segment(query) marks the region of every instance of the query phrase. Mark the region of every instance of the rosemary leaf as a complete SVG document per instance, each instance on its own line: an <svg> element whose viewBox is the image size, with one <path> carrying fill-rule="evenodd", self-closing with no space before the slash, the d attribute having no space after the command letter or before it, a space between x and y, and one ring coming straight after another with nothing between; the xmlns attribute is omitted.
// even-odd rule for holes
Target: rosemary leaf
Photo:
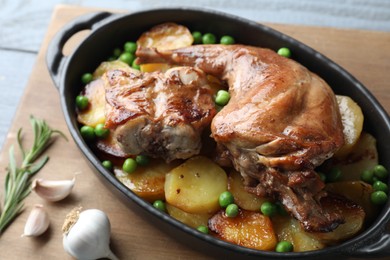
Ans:
<svg viewBox="0 0 390 260"><path fill-rule="evenodd" d="M23 160L19 168L17 165L14 153L14 148L12 145L9 151L9 163L5 178L5 187L3 199L0 211L0 236L12 222L21 212L24 206L23 201L31 193L31 179L35 174L41 170L50 158L46 155L37 162L35 162L42 154L48 146L52 143L54 134L58 134L67 140L66 136L61 132L57 130L53 130L44 120L37 119L31 116L30 121L33 130L34 138L33 144L31 148L27 150L23 147L22 138L22 128L19 129L17 136L17 141Z"/></svg>

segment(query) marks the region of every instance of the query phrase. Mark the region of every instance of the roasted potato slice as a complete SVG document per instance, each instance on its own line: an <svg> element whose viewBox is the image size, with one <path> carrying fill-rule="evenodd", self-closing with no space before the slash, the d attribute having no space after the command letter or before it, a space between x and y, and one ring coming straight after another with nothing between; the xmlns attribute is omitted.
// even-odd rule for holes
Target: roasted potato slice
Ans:
<svg viewBox="0 0 390 260"><path fill-rule="evenodd" d="M339 168L342 172L341 179L345 181L349 180L351 181L356 180L360 180L360 177L363 171L367 170L371 170L374 166L378 165L378 154L376 146L376 139L371 135L367 133L362 133L360 138L354 147L353 151L350 152L344 159L340 160L334 160L334 166Z"/></svg>
<svg viewBox="0 0 390 260"><path fill-rule="evenodd" d="M289 241L293 244L294 252L302 252L307 251L318 250L323 248L326 246L322 242L315 238L311 236L302 228L299 222L295 219L289 216L284 216L278 215L274 217L273 216L272 221L274 229L279 241Z"/></svg>
<svg viewBox="0 0 390 260"><path fill-rule="evenodd" d="M191 33L187 27L173 23L164 23L158 25L143 33L137 41L137 45L143 47L152 48L156 48L159 50L169 50L174 49L191 46L193 42L193 38Z"/></svg>
<svg viewBox="0 0 390 260"><path fill-rule="evenodd" d="M277 242L277 238L274 232L271 220L266 216L258 212L247 211L240 208L239 214L233 218L227 217L223 210L220 211L209 220L209 229L214 232L215 232L217 237L223 240L246 247L261 250L274 250Z"/></svg>
<svg viewBox="0 0 390 260"><path fill-rule="evenodd" d="M328 195L328 196L321 199L321 203L322 207L327 208L341 212L345 219L345 223L338 226L334 231L330 232L320 233L312 232L308 234L314 238L328 245L336 244L354 236L355 235L360 232L363 226L365 218L365 213L362 207L355 203L345 198L337 196Z"/></svg>
<svg viewBox="0 0 390 260"><path fill-rule="evenodd" d="M200 226L201 225L207 226L209 218L213 215L206 213L199 214L193 213L188 213L168 203L167 202L166 206L168 214L174 218L178 220L191 227L196 228Z"/></svg>
<svg viewBox="0 0 390 260"><path fill-rule="evenodd" d="M170 204L188 213L211 213L215 212L220 208L218 199L221 193L227 190L227 177L225 171L215 163L207 158L202 156L198 156L190 159L172 170L166 175L165 186L165 191L166 201Z"/></svg>
<svg viewBox="0 0 390 260"><path fill-rule="evenodd" d="M237 171L233 170L230 173L228 180L228 190L233 194L235 202L239 207L246 210L255 211L259 211L261 206L265 201L269 201L268 199L257 196L245 190L245 188L241 175Z"/></svg>
<svg viewBox="0 0 390 260"><path fill-rule="evenodd" d="M366 183L362 181L343 181L341 182L330 183L326 184L325 190L342 196L356 203L361 206L364 210L366 214L366 218L368 222L373 221L378 212L378 206L374 205L371 201L370 196L373 191L372 185Z"/></svg>
<svg viewBox="0 0 390 260"><path fill-rule="evenodd" d="M126 186L135 193L142 198L148 201L152 202L158 199L164 199L164 189L165 177L168 172L178 165L175 163L167 164L165 161L155 159L151 161L149 165L141 167L142 166L137 167L136 171L130 174L125 173L121 168L115 168L114 171L115 176Z"/></svg>
<svg viewBox="0 0 390 260"><path fill-rule="evenodd" d="M119 69L130 69L129 65L127 63L123 62L120 60L116 60L112 61L102 62L96 69L93 74L93 79L97 79L101 77L104 73L110 70Z"/></svg>
<svg viewBox="0 0 390 260"><path fill-rule="evenodd" d="M336 97L340 112L342 121L345 144L336 152L335 157L343 157L347 155L351 152L359 138L362 131L364 118L362 111L358 104L353 101L350 97L337 95Z"/></svg>
<svg viewBox="0 0 390 260"><path fill-rule="evenodd" d="M143 72L151 72L158 71L165 72L169 69L173 67L172 66L168 64L162 63L150 63L148 64L141 64L140 67L140 71Z"/></svg>
<svg viewBox="0 0 390 260"><path fill-rule="evenodd" d="M79 123L90 126L94 127L98 124L105 122L105 94L104 83L102 79L98 79L91 82L86 86L83 94L88 98L89 102L88 106L85 110L78 111L78 115L77 119Z"/></svg>

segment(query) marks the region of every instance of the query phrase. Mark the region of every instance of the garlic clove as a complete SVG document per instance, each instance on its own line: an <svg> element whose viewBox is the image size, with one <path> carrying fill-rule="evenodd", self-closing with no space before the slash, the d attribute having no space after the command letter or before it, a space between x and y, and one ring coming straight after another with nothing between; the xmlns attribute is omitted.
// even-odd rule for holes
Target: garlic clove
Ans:
<svg viewBox="0 0 390 260"><path fill-rule="evenodd" d="M71 180L63 180L55 181L51 180L35 179L32 184L32 189L41 197L49 201L55 202L63 199L67 197L71 192L74 186L75 182L75 177Z"/></svg>
<svg viewBox="0 0 390 260"><path fill-rule="evenodd" d="M63 231L64 232L63 239L63 246L66 252L78 259L91 259L108 258L114 260L118 259L112 252L109 247L111 227L108 217L103 211L95 209L91 209L80 212L80 209L76 209L76 211L72 211L67 217L64 224Z"/></svg>
<svg viewBox="0 0 390 260"><path fill-rule="evenodd" d="M48 229L50 222L48 214L44 209L42 205L36 204L30 213L30 214L27 219L22 236L23 237L27 236L28 237L34 236L38 236L42 234Z"/></svg>

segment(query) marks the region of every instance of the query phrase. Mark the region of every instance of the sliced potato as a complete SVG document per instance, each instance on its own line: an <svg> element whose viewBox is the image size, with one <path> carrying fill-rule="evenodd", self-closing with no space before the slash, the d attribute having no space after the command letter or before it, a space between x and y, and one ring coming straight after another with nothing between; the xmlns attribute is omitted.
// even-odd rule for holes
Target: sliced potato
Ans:
<svg viewBox="0 0 390 260"><path fill-rule="evenodd" d="M110 135L107 137L103 139L100 139L96 140L96 147L101 151L113 156L123 158L129 157L130 155L124 152L117 141L114 137L113 130L110 130Z"/></svg>
<svg viewBox="0 0 390 260"><path fill-rule="evenodd" d="M126 186L135 193L142 198L148 201L152 202L158 199L164 199L164 189L165 177L168 172L178 165L175 163L168 164L161 160L152 160L149 165L141 167L137 167L136 171L130 174L125 173L121 168L115 168L114 171L115 176Z"/></svg>
<svg viewBox="0 0 390 260"><path fill-rule="evenodd" d="M373 221L378 212L378 207L371 202L370 196L373 191L373 189L371 185L361 181L343 181L341 182L330 183L326 184L325 190L342 196L356 203L361 206L364 210L366 214L367 221Z"/></svg>
<svg viewBox="0 0 390 260"><path fill-rule="evenodd" d="M188 213L168 203L166 205L167 211L169 215L178 220L191 227L196 228L200 226L201 225L207 226L208 224L208 219L213 215L206 213L199 214L193 213Z"/></svg>
<svg viewBox="0 0 390 260"><path fill-rule="evenodd" d="M334 166L338 167L342 172L341 180L360 180L360 177L363 171L372 169L376 165L378 165L378 154L376 146L376 139L370 134L363 132L359 140L354 147L353 151L350 152L348 156L341 160L335 162Z"/></svg>
<svg viewBox="0 0 390 260"><path fill-rule="evenodd" d="M81 111L78 111L78 115L77 119L79 123L90 126L94 127L98 124L105 122L105 103L106 105L104 83L102 79L98 79L91 82L85 87L84 94L89 100L89 104L87 108Z"/></svg>
<svg viewBox="0 0 390 260"><path fill-rule="evenodd" d="M271 219L272 221L274 229L279 241L289 241L293 244L294 252L302 252L307 251L318 250L323 248L326 246L322 242L315 238L311 236L303 229L298 221L290 216L285 216L277 215Z"/></svg>
<svg viewBox="0 0 390 260"><path fill-rule="evenodd" d="M137 41L137 45L142 47L155 48L159 50L169 50L174 49L191 46L193 42L193 38L191 33L187 27L173 23L165 23L156 26L147 31L143 33Z"/></svg>
<svg viewBox="0 0 390 260"><path fill-rule="evenodd" d="M336 152L335 157L342 157L347 155L351 152L359 138L362 131L364 118L362 111L358 104L353 101L350 97L337 95L336 97L338 104L341 116L342 123L343 125L343 129L345 144Z"/></svg>
<svg viewBox="0 0 390 260"><path fill-rule="evenodd" d="M365 213L362 207L351 201L340 197L328 196L321 199L321 203L323 207L341 212L345 219L345 223L338 226L334 231L330 232L320 233L313 232L308 234L318 240L325 244L330 245L336 244L354 236L355 235L360 232L363 226L365 218Z"/></svg>
<svg viewBox="0 0 390 260"><path fill-rule="evenodd" d="M228 190L233 194L235 202L239 207L246 210L255 211L259 211L261 206L265 201L269 201L268 199L257 196L245 190L245 187L241 176L238 172L233 170L230 174L228 180Z"/></svg>
<svg viewBox="0 0 390 260"><path fill-rule="evenodd" d="M141 64L140 67L140 71L143 72L151 72L158 71L165 72L172 67L168 64L162 63L149 63L147 64Z"/></svg>
<svg viewBox="0 0 390 260"><path fill-rule="evenodd" d="M239 214L233 218L227 217L223 210L220 211L209 220L209 227L211 231L215 232L217 237L223 240L246 247L261 250L274 250L277 242L277 238L274 232L271 220L266 216L258 212L247 211L240 208Z"/></svg>
<svg viewBox="0 0 390 260"><path fill-rule="evenodd" d="M227 190L227 177L225 171L218 165L207 158L202 156L198 156L190 159L172 170L166 175L165 186L165 191L166 201L170 204L188 213L211 213L215 212L220 208L218 199L221 193Z"/></svg>
<svg viewBox="0 0 390 260"><path fill-rule="evenodd" d="M102 62L96 69L93 74L93 78L95 79L99 78L106 72L110 70L119 69L130 69L129 65L126 63L119 60L116 60L112 61Z"/></svg>

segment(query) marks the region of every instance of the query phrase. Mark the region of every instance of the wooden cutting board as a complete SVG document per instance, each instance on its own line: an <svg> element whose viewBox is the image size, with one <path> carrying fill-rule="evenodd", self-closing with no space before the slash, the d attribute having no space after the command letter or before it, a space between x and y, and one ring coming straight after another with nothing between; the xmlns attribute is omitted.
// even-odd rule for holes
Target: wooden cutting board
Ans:
<svg viewBox="0 0 390 260"><path fill-rule="evenodd" d="M116 255L121 259L204 259L208 258L207 252L202 252L180 242L171 235L163 232L143 218L136 212L126 207L124 202L119 200L97 177L89 167L83 156L71 139L67 142L60 137L46 152L51 157L49 162L37 177L54 180L65 179L70 179L78 172L76 183L72 195L63 201L55 203L47 203L33 193L25 200L25 210L0 238L0 259L73 259L63 250L61 228L66 214L74 207L81 206L85 208L97 208L106 212L110 219L112 227L111 246ZM309 45L335 61L350 72L372 91L388 112L390 111L390 33L326 28L271 24L270 26L287 34ZM71 138L66 126L60 106L58 91L54 86L46 68L45 59L46 48L53 35L65 24L79 15L96 10L71 6L58 6L53 13L52 19L24 94L20 101L19 106L3 149L0 155L0 187L3 187L5 170L8 164L8 148L14 144L17 151L15 136L19 128L23 128L26 145L31 144L31 129L28 119L30 115L45 119L53 127L62 131ZM43 236L36 238L21 238L26 219L34 204L43 204L50 216L51 222L50 228ZM75 42L81 40L79 35Z"/></svg>

